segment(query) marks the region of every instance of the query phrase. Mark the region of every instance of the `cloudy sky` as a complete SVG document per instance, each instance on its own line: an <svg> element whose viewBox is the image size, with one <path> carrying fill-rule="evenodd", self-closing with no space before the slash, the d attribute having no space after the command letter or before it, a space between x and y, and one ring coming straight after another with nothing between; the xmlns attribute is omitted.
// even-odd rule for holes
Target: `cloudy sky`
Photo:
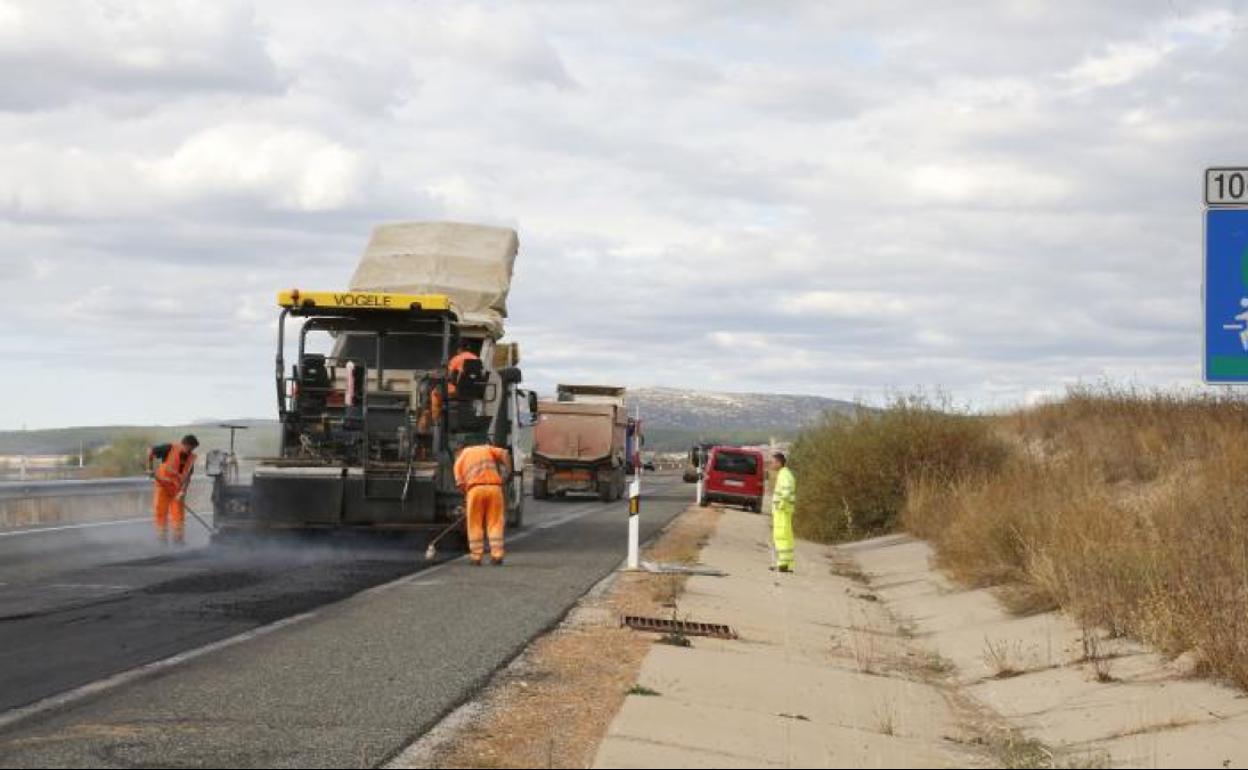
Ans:
<svg viewBox="0 0 1248 770"><path fill-rule="evenodd" d="M0 0L0 337L0 428L272 415L273 295L279 287L343 287L376 221L449 219L511 225L521 233L508 336L522 342L529 384L584 381L877 398L891 390L940 386L961 402L996 409L1102 377L1145 385L1190 385L1199 381L1201 168L1247 160L1248 9L1241 3L841 2L437 2L358 0L349 3Z"/></svg>

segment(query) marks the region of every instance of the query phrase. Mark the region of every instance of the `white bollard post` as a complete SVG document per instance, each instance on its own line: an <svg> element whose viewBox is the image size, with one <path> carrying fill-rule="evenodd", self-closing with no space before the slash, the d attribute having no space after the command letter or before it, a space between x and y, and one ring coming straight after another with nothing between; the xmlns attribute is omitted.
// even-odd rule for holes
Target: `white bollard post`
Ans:
<svg viewBox="0 0 1248 770"><path fill-rule="evenodd" d="M628 546L627 569L632 570L639 570L639 522L640 500L640 479L636 476L630 485L629 494Z"/></svg>

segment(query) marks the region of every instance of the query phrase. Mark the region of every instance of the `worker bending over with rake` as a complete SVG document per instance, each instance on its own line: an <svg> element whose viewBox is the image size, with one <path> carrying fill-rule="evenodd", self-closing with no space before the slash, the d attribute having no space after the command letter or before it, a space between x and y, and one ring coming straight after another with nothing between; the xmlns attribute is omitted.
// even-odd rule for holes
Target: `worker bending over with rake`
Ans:
<svg viewBox="0 0 1248 770"><path fill-rule="evenodd" d="M506 511L503 486L511 472L510 454L504 449L490 444L464 447L454 465L455 481L465 496L466 520L470 562L478 567L483 561L486 534L488 534L491 563L501 566L505 555L504 536Z"/></svg>
<svg viewBox="0 0 1248 770"><path fill-rule="evenodd" d="M194 435L188 433L178 444L162 444L150 448L147 457L147 470L154 480L153 493L154 520L159 541L166 545L170 543L170 525L172 525L172 542L178 546L185 543L185 498L188 491L196 457L194 451L200 444ZM153 471L153 465L158 459L161 463Z"/></svg>

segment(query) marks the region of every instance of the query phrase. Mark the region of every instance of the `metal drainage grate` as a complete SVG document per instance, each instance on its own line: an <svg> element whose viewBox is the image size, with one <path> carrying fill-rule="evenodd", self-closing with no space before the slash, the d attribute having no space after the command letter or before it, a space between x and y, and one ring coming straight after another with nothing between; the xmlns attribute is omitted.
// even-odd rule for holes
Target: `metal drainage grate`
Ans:
<svg viewBox="0 0 1248 770"><path fill-rule="evenodd" d="M738 639L737 635L728 625L705 623L639 616L622 616L621 625L635 630L667 634L677 634L687 636L699 636L726 639Z"/></svg>

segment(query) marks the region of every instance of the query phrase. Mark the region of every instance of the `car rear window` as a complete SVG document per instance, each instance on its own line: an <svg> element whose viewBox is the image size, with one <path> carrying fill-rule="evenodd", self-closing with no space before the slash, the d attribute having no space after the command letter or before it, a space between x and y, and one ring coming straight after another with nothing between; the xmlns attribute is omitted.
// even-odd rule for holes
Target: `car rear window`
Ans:
<svg viewBox="0 0 1248 770"><path fill-rule="evenodd" d="M756 475L758 470L758 456L749 454L720 452L715 455L714 470L719 472L748 475Z"/></svg>

